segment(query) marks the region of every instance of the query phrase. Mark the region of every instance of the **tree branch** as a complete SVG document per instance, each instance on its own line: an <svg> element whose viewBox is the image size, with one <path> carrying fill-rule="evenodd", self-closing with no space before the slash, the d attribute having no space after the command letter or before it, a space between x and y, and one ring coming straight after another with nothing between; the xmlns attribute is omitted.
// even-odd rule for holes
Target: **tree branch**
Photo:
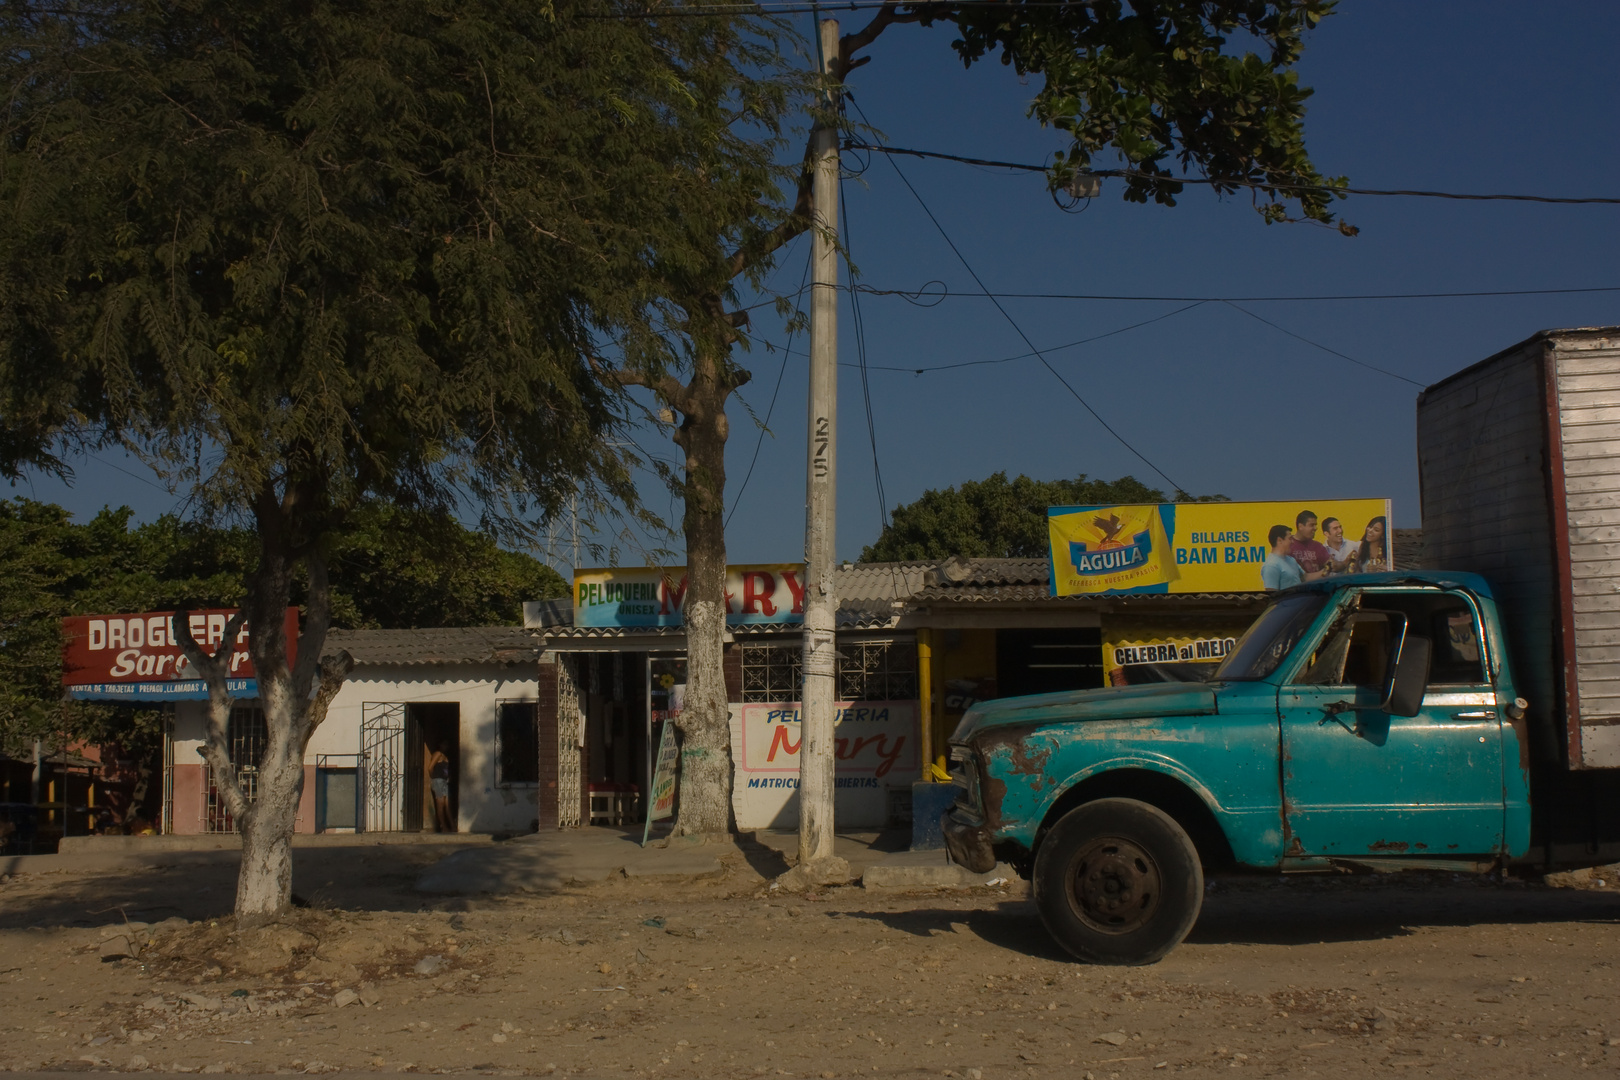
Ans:
<svg viewBox="0 0 1620 1080"><path fill-rule="evenodd" d="M692 395L675 377L667 374L655 377L608 365L594 357L587 357L587 361L600 380L622 386L636 386L650 389L674 408L684 413L690 413L694 406Z"/></svg>
<svg viewBox="0 0 1620 1080"><path fill-rule="evenodd" d="M728 259L729 276L734 278L806 230L811 224L812 198L814 171L813 136L806 143L793 210L790 215L768 232L758 244L751 246L740 246Z"/></svg>
<svg viewBox="0 0 1620 1080"><path fill-rule="evenodd" d="M303 632L297 643L297 656L292 673L293 694L297 700L307 699L313 680L322 662L322 653L330 623L331 607L331 593L327 565L324 555L314 549L305 556L309 575L309 585Z"/></svg>
<svg viewBox="0 0 1620 1080"><path fill-rule="evenodd" d="M218 651L209 653L196 642L189 625L190 611L182 608L173 614L172 623L176 641L189 662L205 680L209 695L206 739L199 752L213 769L216 788L222 792L233 819L239 822L250 807L229 756L228 723L231 706L226 680L235 639L246 619L245 611L239 609L227 622Z"/></svg>
<svg viewBox="0 0 1620 1080"><path fill-rule="evenodd" d="M921 21L922 16L916 12L900 13L897 4L889 4L880 8L876 16L860 31L842 36L840 40L839 55L834 61L834 76L841 82L848 72L866 63L870 57L851 62L855 53L871 44L889 25ZM939 4L940 8L949 8L949 4Z"/></svg>

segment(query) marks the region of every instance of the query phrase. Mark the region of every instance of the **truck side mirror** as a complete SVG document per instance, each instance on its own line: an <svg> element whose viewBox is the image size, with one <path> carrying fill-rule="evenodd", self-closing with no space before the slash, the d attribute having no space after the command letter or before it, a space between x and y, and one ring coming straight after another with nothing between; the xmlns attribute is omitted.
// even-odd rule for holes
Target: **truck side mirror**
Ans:
<svg viewBox="0 0 1620 1080"><path fill-rule="evenodd" d="M1428 639L1405 634L1400 642L1398 655L1391 667L1385 690L1383 710L1391 716L1414 717L1420 713L1428 682L1433 643Z"/></svg>

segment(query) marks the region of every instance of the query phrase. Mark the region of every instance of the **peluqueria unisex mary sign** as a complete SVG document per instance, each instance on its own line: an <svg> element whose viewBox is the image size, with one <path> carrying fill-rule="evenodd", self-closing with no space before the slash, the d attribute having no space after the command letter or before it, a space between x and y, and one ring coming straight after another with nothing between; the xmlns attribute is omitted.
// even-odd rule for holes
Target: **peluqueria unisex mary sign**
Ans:
<svg viewBox="0 0 1620 1080"><path fill-rule="evenodd" d="M1393 570L1390 502L1386 498L1287 502L1219 502L1050 507L1049 512L1051 592L1054 596L1148 593L1210 593L1262 591L1325 575Z"/></svg>

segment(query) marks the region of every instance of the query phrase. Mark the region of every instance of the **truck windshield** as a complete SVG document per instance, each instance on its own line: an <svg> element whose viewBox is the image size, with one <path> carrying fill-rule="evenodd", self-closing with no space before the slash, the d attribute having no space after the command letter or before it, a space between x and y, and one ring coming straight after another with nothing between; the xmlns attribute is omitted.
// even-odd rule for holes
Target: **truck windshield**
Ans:
<svg viewBox="0 0 1620 1080"><path fill-rule="evenodd" d="M1263 679L1272 674L1293 650L1301 638L1308 630L1327 601L1327 594L1311 592L1284 597L1267 608L1243 636L1213 676L1213 681L1250 681Z"/></svg>

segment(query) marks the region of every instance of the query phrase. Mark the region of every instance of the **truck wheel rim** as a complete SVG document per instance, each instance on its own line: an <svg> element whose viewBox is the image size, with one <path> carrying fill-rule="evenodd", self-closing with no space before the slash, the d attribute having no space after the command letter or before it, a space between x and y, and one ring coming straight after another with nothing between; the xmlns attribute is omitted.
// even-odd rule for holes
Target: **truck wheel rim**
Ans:
<svg viewBox="0 0 1620 1080"><path fill-rule="evenodd" d="M1088 843L1074 858L1068 878L1069 901L1076 915L1091 928L1108 934L1127 934L1138 930L1150 921L1159 904L1162 893L1160 871L1151 854L1137 844L1123 838L1097 838Z"/></svg>

